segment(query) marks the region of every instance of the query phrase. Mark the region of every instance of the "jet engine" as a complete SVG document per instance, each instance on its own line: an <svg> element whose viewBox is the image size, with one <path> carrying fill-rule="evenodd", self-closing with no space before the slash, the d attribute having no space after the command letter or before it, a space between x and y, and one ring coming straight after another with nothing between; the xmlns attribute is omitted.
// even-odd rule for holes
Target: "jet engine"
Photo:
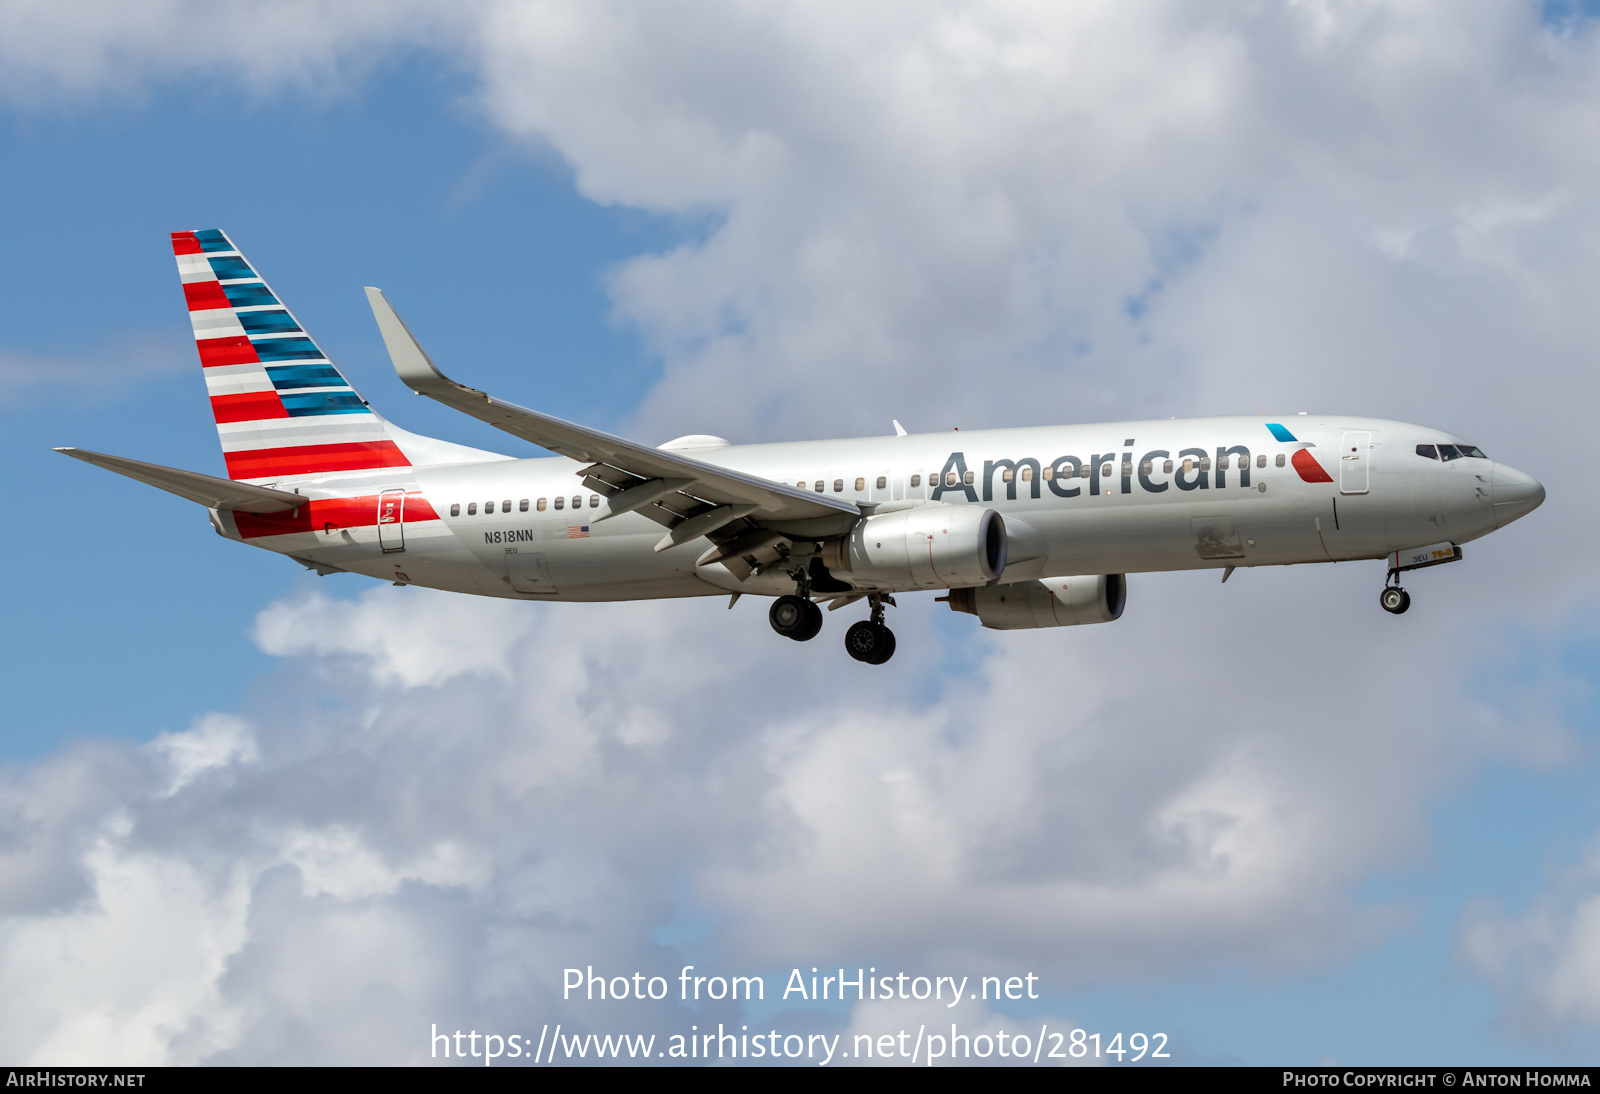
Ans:
<svg viewBox="0 0 1600 1094"><path fill-rule="evenodd" d="M983 627L1004 630L1041 628L1115 621L1122 613L1126 598L1126 582L1123 574L1059 577L978 588L953 589L947 599L952 610L977 615Z"/></svg>
<svg viewBox="0 0 1600 1094"><path fill-rule="evenodd" d="M822 544L822 563L834 572L849 572L853 584L894 588L935 587L954 588L987 584L1000 576L1006 565L1007 539L1003 519L995 510L962 505L935 504L864 518L849 535Z"/></svg>

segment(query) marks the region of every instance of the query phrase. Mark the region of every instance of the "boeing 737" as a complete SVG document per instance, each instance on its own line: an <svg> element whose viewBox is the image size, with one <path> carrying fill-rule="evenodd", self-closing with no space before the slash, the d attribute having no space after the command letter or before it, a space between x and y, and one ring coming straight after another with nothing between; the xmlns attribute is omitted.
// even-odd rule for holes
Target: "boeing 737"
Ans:
<svg viewBox="0 0 1600 1094"><path fill-rule="evenodd" d="M396 373L412 389L556 455L520 459L413 434L388 422L369 406L221 230L173 232L172 242L225 461L227 479L73 448L58 451L202 504L219 536L286 555L320 574L352 572L396 583L523 600L609 601L732 594L773 597L768 620L779 635L802 642L819 634L824 612L865 601L869 616L847 628L845 646L855 660L881 665L896 649L884 617L896 594L936 589L950 608L1000 630L1114 622L1123 612L1129 572L1235 568L1353 560L1387 560L1381 607L1398 615L1410 605L1400 574L1461 559L1464 545L1530 512L1544 501L1543 486L1454 435L1404 422L1335 415L1228 417L920 434L842 440L736 445L707 434L683 436L654 448L518 406L453 381L438 368L378 289L365 290Z"/></svg>

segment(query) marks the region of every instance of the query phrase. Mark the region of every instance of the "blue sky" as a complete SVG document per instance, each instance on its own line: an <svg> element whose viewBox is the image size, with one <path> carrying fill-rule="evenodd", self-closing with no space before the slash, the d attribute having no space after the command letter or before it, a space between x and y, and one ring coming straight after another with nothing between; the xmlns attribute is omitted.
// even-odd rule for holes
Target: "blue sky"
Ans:
<svg viewBox="0 0 1600 1094"><path fill-rule="evenodd" d="M36 757L81 734L146 738L155 730L181 728L197 710L236 704L269 665L246 635L252 609L305 581L296 566L225 549L193 506L100 475L49 451L66 444L222 474L220 455L184 332L167 232L218 225L236 236L366 395L407 428L507 452L520 442L411 396L393 376L360 289L368 283L384 286L442 359L565 416L617 428L650 385L656 368L630 331L610 321L603 280L609 265L638 251L667 247L694 229L669 218L583 201L558 157L509 147L464 105L461 77L424 55L400 60L337 98L279 93L260 100L198 79L158 88L133 103L66 104L46 112L6 112L3 207L13 255L34 256L3 267L6 349L14 355L66 367L5 392L7 459L27 493L21 512L87 515L96 509L110 522L105 539L82 526L13 543L12 569L40 579L17 583L5 655L15 729L0 745L8 757ZM83 664L97 665L95 686L82 687ZM74 367L95 369L88 382L75 382Z"/></svg>
<svg viewBox="0 0 1600 1094"><path fill-rule="evenodd" d="M307 7L320 52L278 25L201 63L167 41L239 41L251 10L163 8L84 53L0 4L16 52L0 105L0 440L16 491L2 657L8 715L0 742L0 979L45 983L45 1000L0 1036L13 1060L397 1062L426 1056L425 1025L670 1029L707 1017L877 1031L873 1011L588 1009L559 1001L560 968L573 961L674 972L683 962L783 978L792 965L1041 972L1045 999L965 1016L1169 1033L1177 1062L1480 1064L1594 1062L1600 994L1588 988L1600 844L1594 761L1597 662L1584 441L1600 332L1584 307L1596 260L1595 164L1570 136L1592 122L1600 63L1585 11L1485 2L1189 17L1160 3L1093 15L974 3L934 16L778 6L767 21L707 3L675 27L626 6L408 5L396 20ZM681 433L795 437L992 424L1331 407L1455 428L1551 487L1545 509L1412 583L1418 608L1395 622L1373 604L1382 575L1352 566L1135 578L1128 615L1113 628L993 637L917 598L897 615L902 654L880 677L842 675L834 648L773 650L758 613L707 603L589 607L485 604L332 577L220 540L196 507L52 453L66 444L219 474L221 465L166 240L171 229L225 228L375 406L406 429L520 455L528 446L408 393L392 375L360 288L378 284L451 374L517 401L655 443ZM1216 674L1171 653L1215 642L1241 657ZM81 983L71 968L99 953L108 984Z"/></svg>

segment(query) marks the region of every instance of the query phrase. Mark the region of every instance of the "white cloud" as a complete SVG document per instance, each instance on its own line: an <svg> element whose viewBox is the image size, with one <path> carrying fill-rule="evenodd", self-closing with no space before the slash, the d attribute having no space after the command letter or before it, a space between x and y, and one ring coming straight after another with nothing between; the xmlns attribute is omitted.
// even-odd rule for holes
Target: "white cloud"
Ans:
<svg viewBox="0 0 1600 1094"><path fill-rule="evenodd" d="M0 96L31 107L47 108L63 100L86 100L112 93L138 93L145 84L195 76L226 79L261 94L287 85L303 89L333 88L389 50L427 36L440 43L456 21L476 9L470 1L443 6L423 2L391 3L362 0L335 3L307 0L262 5L232 0L159 0L132 6L97 0L65 6L44 0L4 0L0 14Z"/></svg>
<svg viewBox="0 0 1600 1094"><path fill-rule="evenodd" d="M44 356L0 349L0 403L14 403L33 394L61 388L71 389L76 398L95 400L107 398L139 384L173 374L188 367L188 355L193 352L186 340L163 335L130 334L111 339L104 348L80 357Z"/></svg>
<svg viewBox="0 0 1600 1094"><path fill-rule="evenodd" d="M242 721L214 716L139 750L91 749L50 761L5 795L32 822L10 826L9 862L43 860L79 881L44 891L0 920L0 986L48 982L50 998L0 1033L12 1059L404 1061L427 1055L419 1030L562 1021L571 1029L674 1031L693 1019L670 1003L585 1008L558 1000L564 967L674 974L682 962L747 972L798 964L878 962L933 973L1035 972L1049 991L1079 990L1102 980L1240 964L1270 974L1324 964L1380 937L1400 912L1350 897L1362 877L1416 860L1426 835L1419 802L1488 758L1518 755L1531 728L1411 691L1403 674L1377 673L1353 704L1337 677L1304 674L1305 649L1253 639L1254 621L1297 575L1285 573L1198 595L1179 578L1151 579L1120 629L940 639L927 603L900 608L901 657L879 671L844 661L829 640L798 647L769 634L758 610L727 611L721 602L526 607L525 629L482 657L489 672L460 671L420 685L394 670L393 649L464 646L498 622L504 606L385 586L349 603L316 597L280 603L263 612L261 634L333 634L292 658L271 688L280 701ZM689 957L647 940L685 909L717 924ZM1448 677L1444 649L1410 659L1413 672ZM1203 612L1214 630L1204 643L1187 634L1188 620ZM1398 635L1374 643L1379 664L1409 644ZM969 657L968 671L947 677L941 665ZM1314 609L1337 615L1334 589Z"/></svg>
<svg viewBox="0 0 1600 1094"><path fill-rule="evenodd" d="M1460 928L1459 954L1465 966L1496 989L1504 1003L1503 1024L1518 1033L1542 1040L1571 1027L1600 1027L1600 896L1596 883L1600 875L1600 856L1592 848L1586 861L1553 880L1551 888L1523 915L1509 915L1497 902L1477 900L1465 910Z"/></svg>

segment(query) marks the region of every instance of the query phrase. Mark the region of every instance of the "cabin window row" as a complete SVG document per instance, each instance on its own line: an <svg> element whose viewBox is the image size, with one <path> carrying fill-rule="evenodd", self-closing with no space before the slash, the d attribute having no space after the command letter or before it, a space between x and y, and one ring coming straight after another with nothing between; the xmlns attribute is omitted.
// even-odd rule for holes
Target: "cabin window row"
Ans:
<svg viewBox="0 0 1600 1094"><path fill-rule="evenodd" d="M552 504L551 499L539 498L532 503L533 510L543 512L550 508L561 510L566 507L568 499L564 497L555 497ZM497 503L492 500L483 503L483 515L492 515L497 511L508 514L514 512L512 499L506 499ZM530 509L530 499L524 498L515 503L515 511L527 513ZM570 499L570 507L575 510L583 508L584 500L583 495L573 495ZM478 502L468 502L466 506L466 516L478 516L479 508ZM590 494L588 498L588 508L598 508L602 502L599 494ZM461 516L462 503L452 503L450 507L450 516L455 517Z"/></svg>
<svg viewBox="0 0 1600 1094"><path fill-rule="evenodd" d="M945 487L974 486L976 479L975 472L969 470L962 475L952 470L945 474ZM1033 467L1024 467L1018 472L1002 469L1001 482L1009 483L1018 478L1023 482L1032 482ZM513 513L513 500L506 499L498 503L492 500L483 503L483 514L491 515L497 512ZM1444 459L1455 459L1462 455L1483 456L1480 451L1470 446L1458 446L1440 445L1438 449L1451 451ZM532 504L536 511L543 512L549 507L561 511L567 503L566 497L555 497L549 506L550 499L540 498ZM809 483L803 480L795 483L798 489L824 493L829 485L826 479ZM1105 462L1101 464L1101 477L1112 477L1115 462ZM846 483L845 478L835 478L831 483L833 492L843 493ZM1146 475L1154 474L1154 461L1143 461L1139 473ZM1435 458L1432 445L1418 445L1417 454ZM1039 472L1042 481L1051 481L1055 473L1053 468L1046 466ZM923 476L919 473L909 476L910 488L921 488ZM866 476L854 478L854 490L859 493L866 489ZM518 512L529 512L531 499L524 498L515 504ZM1198 460L1198 470L1208 472L1212 467L1211 457ZM583 508L583 495L573 495L570 500L571 509ZM1184 473L1193 473L1197 462L1186 458L1182 463ZM887 489L887 476L876 476L875 490ZM1175 460L1163 461L1162 472L1168 474L1174 473ZM588 498L589 508L598 508L601 503L600 495L592 494ZM478 515L478 502L466 503L467 516ZM1085 463L1078 472L1078 477L1091 478L1091 466ZM1227 471L1232 465L1232 457L1224 456L1219 461L1220 468ZM461 503L452 503L449 514L453 517L461 516ZM1275 465L1281 469L1287 462L1283 453L1276 455ZM928 486L936 486L939 476L935 473L927 475ZM1267 455L1256 457L1256 467L1267 467ZM1236 465L1241 469L1248 467L1248 457L1239 456Z"/></svg>
<svg viewBox="0 0 1600 1094"><path fill-rule="evenodd" d="M818 493L828 492L828 481L819 479L813 483L803 480L795 482L796 488L802 490L812 490ZM853 479L853 489L857 492L862 492L866 490L867 477L859 476ZM840 493L844 492L847 480L843 478L835 478L831 484L833 492ZM877 476L875 480L875 489L882 490L887 488L888 476Z"/></svg>

